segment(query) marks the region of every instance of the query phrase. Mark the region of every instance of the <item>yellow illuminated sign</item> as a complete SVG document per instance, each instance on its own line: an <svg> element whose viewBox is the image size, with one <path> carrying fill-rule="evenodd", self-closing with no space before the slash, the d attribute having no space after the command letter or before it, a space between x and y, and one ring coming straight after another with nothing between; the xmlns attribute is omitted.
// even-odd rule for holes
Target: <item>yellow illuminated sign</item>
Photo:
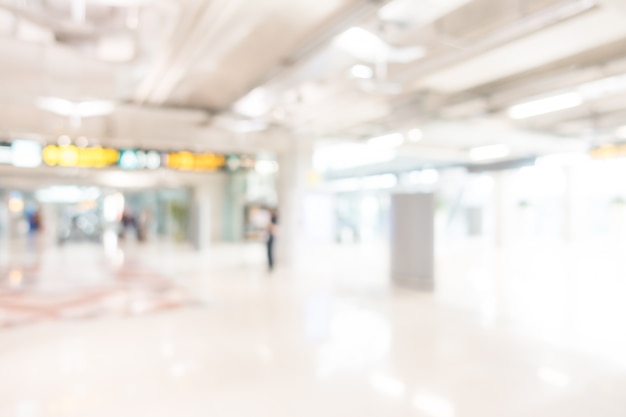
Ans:
<svg viewBox="0 0 626 417"><path fill-rule="evenodd" d="M169 153L167 157L167 161L166 165L168 168L189 171L215 171L225 166L226 162L225 156L210 153L204 154L194 154L190 152L176 152L174 153Z"/></svg>
<svg viewBox="0 0 626 417"><path fill-rule="evenodd" d="M101 168L117 164L119 157L119 151L115 149L98 147L94 148L79 148L73 145L67 146L48 145L43 150L42 157L45 163L50 166L72 167L93 168Z"/></svg>
<svg viewBox="0 0 626 417"><path fill-rule="evenodd" d="M593 158L600 159L615 158L622 157L626 157L626 144L612 144L610 145L605 145L594 149L590 151L590 156Z"/></svg>

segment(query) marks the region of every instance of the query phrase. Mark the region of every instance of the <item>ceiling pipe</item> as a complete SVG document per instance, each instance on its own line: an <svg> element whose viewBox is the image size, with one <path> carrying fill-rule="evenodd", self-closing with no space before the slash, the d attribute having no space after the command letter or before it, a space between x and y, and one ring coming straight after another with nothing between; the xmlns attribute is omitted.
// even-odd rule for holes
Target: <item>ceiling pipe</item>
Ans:
<svg viewBox="0 0 626 417"><path fill-rule="evenodd" d="M462 62L476 56L521 38L527 36L595 9L598 5L598 0L564 0L555 5L541 11L522 18L517 22L507 27L473 43L464 49L457 49L449 53L424 60L422 64L416 64L398 72L397 76L402 82L407 82L424 77L448 67Z"/></svg>

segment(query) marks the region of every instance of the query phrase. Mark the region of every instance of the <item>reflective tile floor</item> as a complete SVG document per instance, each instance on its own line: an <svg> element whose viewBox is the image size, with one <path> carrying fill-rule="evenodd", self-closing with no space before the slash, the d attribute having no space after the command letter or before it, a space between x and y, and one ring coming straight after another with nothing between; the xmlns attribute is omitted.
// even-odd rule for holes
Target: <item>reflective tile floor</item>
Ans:
<svg viewBox="0 0 626 417"><path fill-rule="evenodd" d="M380 246L299 248L295 266L265 273L262 247L255 245L217 246L201 256L184 247L159 244L110 250L87 244L35 250L24 247L3 247L0 254L0 309L4 326L0 331L0 417L80 416L85 417L204 417L208 416L335 417L357 416L492 417L624 417L626 413L626 265L619 249L608 243L580 245L525 245L498 250L480 242L462 242L439 250L436 293L430 294L389 287L386 266L387 252ZM26 303L37 312L16 313L15 304ZM64 309L61 304L90 295L76 307Z"/></svg>

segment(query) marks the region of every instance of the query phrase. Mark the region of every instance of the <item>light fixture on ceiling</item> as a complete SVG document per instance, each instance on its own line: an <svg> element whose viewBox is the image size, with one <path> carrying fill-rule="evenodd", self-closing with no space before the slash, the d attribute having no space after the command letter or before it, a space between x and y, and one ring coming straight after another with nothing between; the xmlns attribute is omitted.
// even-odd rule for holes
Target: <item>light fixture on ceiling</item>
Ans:
<svg viewBox="0 0 626 417"><path fill-rule="evenodd" d="M408 63L423 57L426 53L425 48L419 46L395 47L389 44L379 37L371 32L359 27L352 27L336 37L334 41L335 45L342 49L354 57L364 62L373 63L387 62L400 63Z"/></svg>
<svg viewBox="0 0 626 417"><path fill-rule="evenodd" d="M374 73L373 69L369 66L360 64L353 66L350 71L351 76L355 78L364 79L369 79L373 78L374 74Z"/></svg>
<svg viewBox="0 0 626 417"><path fill-rule="evenodd" d="M514 106L509 109L509 115L514 119L525 119L562 110L573 108L583 104L583 97L577 92L570 92L556 95L535 100L519 104Z"/></svg>
<svg viewBox="0 0 626 417"><path fill-rule="evenodd" d="M37 99L36 103L39 108L61 116L87 118L107 115L113 112L115 108L115 104L113 101L103 100L97 100L77 102L73 102L68 100L55 97L42 97Z"/></svg>
<svg viewBox="0 0 626 417"><path fill-rule="evenodd" d="M270 109L269 98L266 88L258 87L247 94L236 102L233 106L234 112L242 116L253 118L261 117L267 113Z"/></svg>
<svg viewBox="0 0 626 417"><path fill-rule="evenodd" d="M470 158L475 161L485 161L498 159L506 157L510 155L510 148L505 144L497 144L493 145L478 147L474 148L469 151Z"/></svg>
<svg viewBox="0 0 626 417"><path fill-rule="evenodd" d="M392 133L386 135L375 137L368 140L368 145L380 148L392 148L400 146L404 143L405 139L404 135L400 133Z"/></svg>
<svg viewBox="0 0 626 417"><path fill-rule="evenodd" d="M409 141L414 143L418 142L422 140L424 136L422 130L415 128L416 129L411 129L408 133L408 137Z"/></svg>

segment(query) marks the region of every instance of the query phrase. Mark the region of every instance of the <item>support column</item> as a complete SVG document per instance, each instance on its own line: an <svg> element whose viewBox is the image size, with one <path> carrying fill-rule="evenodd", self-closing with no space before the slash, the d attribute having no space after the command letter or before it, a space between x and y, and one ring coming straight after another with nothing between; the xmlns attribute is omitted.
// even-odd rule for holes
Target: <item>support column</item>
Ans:
<svg viewBox="0 0 626 417"><path fill-rule="evenodd" d="M302 242L302 203L308 187L308 179L312 168L313 142L305 138L289 138L290 142L284 150L279 155L278 192L278 203L279 231L277 243L277 260L279 264L291 266L295 264L298 247Z"/></svg>
<svg viewBox="0 0 626 417"><path fill-rule="evenodd" d="M195 185L192 190L192 198L190 218L190 236L192 244L196 250L201 251L208 249L211 243L215 241L221 240L222 234L223 211L222 209L225 191L225 181L224 174L216 173L204 178L203 182Z"/></svg>
<svg viewBox="0 0 626 417"><path fill-rule="evenodd" d="M434 219L435 199L433 194L397 194L392 196L391 255L391 269L392 279L395 284L421 290L434 290Z"/></svg>

